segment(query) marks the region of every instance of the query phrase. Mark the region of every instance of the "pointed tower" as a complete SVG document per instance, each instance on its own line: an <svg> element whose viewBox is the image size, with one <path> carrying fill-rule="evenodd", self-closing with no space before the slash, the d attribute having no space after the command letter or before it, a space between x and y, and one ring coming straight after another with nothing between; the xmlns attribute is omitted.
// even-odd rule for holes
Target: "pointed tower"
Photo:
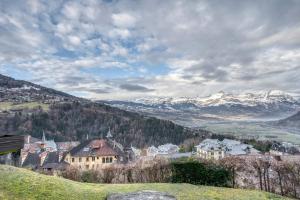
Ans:
<svg viewBox="0 0 300 200"><path fill-rule="evenodd" d="M44 131L43 130L42 143L45 143L46 141L46 139Z"/></svg>
<svg viewBox="0 0 300 200"><path fill-rule="evenodd" d="M44 130L43 133L41 144L41 149L44 150L46 145L46 140L47 142L45 135Z"/></svg>
<svg viewBox="0 0 300 200"><path fill-rule="evenodd" d="M112 139L113 137L111 133L110 129L109 127L109 131L107 133L106 138L108 139Z"/></svg>

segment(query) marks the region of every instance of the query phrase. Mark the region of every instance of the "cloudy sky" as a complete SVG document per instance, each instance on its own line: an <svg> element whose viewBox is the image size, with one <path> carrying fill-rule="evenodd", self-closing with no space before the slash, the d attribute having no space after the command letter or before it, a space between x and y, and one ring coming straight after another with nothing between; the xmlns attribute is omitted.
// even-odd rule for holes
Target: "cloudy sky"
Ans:
<svg viewBox="0 0 300 200"><path fill-rule="evenodd" d="M293 93L300 93L300 0L188 0L184 1L172 0L127 0L113 1L87 0L78 1L0 0L0 73L60 90L79 96L96 99L129 99L148 96L203 96L220 91L235 92L277 89Z"/></svg>

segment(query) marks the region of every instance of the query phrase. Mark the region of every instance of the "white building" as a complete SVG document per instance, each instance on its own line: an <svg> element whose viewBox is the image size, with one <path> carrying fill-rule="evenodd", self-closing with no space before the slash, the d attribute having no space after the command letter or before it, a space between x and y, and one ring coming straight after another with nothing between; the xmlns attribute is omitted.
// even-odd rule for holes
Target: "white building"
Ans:
<svg viewBox="0 0 300 200"><path fill-rule="evenodd" d="M179 147L176 145L172 144L168 143L170 144L166 144L158 146L158 150L159 154L174 154L179 152Z"/></svg>
<svg viewBox="0 0 300 200"><path fill-rule="evenodd" d="M170 144L166 144L158 146L159 147L152 146L147 149L147 156L151 156L164 155L170 155L175 154L179 152L179 147L176 145L172 144L168 143Z"/></svg>
<svg viewBox="0 0 300 200"><path fill-rule="evenodd" d="M205 140L195 147L197 152L197 155L202 158L205 159L211 159L218 160L222 158L224 158L224 149L221 142L219 140L213 139L205 139Z"/></svg>
<svg viewBox="0 0 300 200"><path fill-rule="evenodd" d="M211 159L218 160L223 158L226 156L249 155L247 154L258 154L259 152L258 150L254 149L252 145L243 144L239 141L227 139L225 139L222 141L215 139L205 139L205 140L201 142L197 147L196 145L197 155L202 158L207 159Z"/></svg>

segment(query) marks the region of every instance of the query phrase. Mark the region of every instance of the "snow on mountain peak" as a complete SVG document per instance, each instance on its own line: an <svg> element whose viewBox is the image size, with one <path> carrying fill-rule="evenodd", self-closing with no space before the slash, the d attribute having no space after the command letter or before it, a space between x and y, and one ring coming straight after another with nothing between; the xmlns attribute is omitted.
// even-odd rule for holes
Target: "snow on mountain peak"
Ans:
<svg viewBox="0 0 300 200"><path fill-rule="evenodd" d="M243 93L239 94L225 93L224 90L206 97L161 97L138 99L134 101L138 103L143 103L148 105L163 104L179 104L190 103L194 104L198 106L215 106L229 104L240 104L250 106L254 106L260 104L270 103L285 102L289 102L293 103L297 102L293 97L279 90L272 90L268 91L252 93Z"/></svg>
<svg viewBox="0 0 300 200"><path fill-rule="evenodd" d="M264 96L264 101L281 101L296 102L296 100L290 95L282 91L278 90L269 90L271 91L267 91Z"/></svg>
<svg viewBox="0 0 300 200"><path fill-rule="evenodd" d="M217 93L213 94L208 97L210 99L218 99L223 97L227 95L224 91L220 91Z"/></svg>

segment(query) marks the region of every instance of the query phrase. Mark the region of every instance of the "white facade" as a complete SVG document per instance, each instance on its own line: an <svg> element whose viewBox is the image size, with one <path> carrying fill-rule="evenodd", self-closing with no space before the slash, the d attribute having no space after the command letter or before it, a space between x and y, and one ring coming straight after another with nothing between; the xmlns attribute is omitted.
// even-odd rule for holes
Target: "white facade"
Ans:
<svg viewBox="0 0 300 200"><path fill-rule="evenodd" d="M225 155L224 150L220 141L212 139L205 139L205 140L201 142L197 147L196 145L197 155L200 157L204 159L211 159L218 160L224 158Z"/></svg>
<svg viewBox="0 0 300 200"><path fill-rule="evenodd" d="M175 154L179 152L179 147L176 145L172 144L168 143L170 144L166 144L158 146L159 147L152 146L147 149L147 156L165 155L170 155Z"/></svg>
<svg viewBox="0 0 300 200"><path fill-rule="evenodd" d="M222 141L220 141L216 139L205 139L205 140L201 142L197 147L196 145L197 155L200 157L206 159L211 159L218 160L223 158L226 156L246 155L251 154L259 154L259 151L253 148L252 145L243 144L239 141L227 139L225 139Z"/></svg>

